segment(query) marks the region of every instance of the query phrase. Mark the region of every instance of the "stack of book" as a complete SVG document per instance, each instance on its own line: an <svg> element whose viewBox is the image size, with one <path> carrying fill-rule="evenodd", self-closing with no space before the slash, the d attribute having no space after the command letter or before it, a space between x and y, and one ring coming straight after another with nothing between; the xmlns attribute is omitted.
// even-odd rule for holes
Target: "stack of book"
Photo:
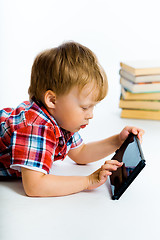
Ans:
<svg viewBox="0 0 160 240"><path fill-rule="evenodd" d="M122 108L121 115L122 118L150 119L153 120L160 120L160 61L158 62L121 62L120 65L121 66L120 73L121 95L119 105L120 108Z"/></svg>

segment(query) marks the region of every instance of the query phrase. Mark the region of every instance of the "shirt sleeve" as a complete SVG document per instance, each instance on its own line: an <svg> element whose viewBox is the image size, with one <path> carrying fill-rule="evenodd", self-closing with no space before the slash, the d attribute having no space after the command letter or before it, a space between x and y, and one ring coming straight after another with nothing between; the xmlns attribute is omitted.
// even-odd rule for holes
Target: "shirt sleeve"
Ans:
<svg viewBox="0 0 160 240"><path fill-rule="evenodd" d="M72 137L72 141L71 148L69 149L74 149L80 146L81 144L82 146L83 140L78 132L74 133L74 135Z"/></svg>
<svg viewBox="0 0 160 240"><path fill-rule="evenodd" d="M52 128L44 126L37 126L29 125L29 126L22 128L21 128L13 133L11 140L12 149L11 168L15 170L21 171L21 167L23 167L36 170L44 173L47 174L50 172L51 167L54 160L54 156L56 145L56 140L54 132Z"/></svg>

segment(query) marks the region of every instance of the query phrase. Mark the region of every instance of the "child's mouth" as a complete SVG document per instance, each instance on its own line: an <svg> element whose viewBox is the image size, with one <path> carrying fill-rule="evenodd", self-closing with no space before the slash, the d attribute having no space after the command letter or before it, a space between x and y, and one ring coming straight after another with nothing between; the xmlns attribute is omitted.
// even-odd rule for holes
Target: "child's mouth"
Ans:
<svg viewBox="0 0 160 240"><path fill-rule="evenodd" d="M84 128L88 125L82 125L79 127Z"/></svg>

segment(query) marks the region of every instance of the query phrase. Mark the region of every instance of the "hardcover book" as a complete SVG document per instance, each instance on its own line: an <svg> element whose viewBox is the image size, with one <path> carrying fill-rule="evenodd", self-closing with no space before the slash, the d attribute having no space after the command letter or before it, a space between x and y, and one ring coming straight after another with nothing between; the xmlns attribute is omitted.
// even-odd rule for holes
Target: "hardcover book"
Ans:
<svg viewBox="0 0 160 240"><path fill-rule="evenodd" d="M131 74L128 72L121 69L119 73L121 77L131 81L135 83L146 82L160 82L160 75L148 75L136 76L132 74Z"/></svg>
<svg viewBox="0 0 160 240"><path fill-rule="evenodd" d="M160 82L147 82L135 83L131 81L129 81L121 77L120 80L120 84L125 88L130 91L134 93L138 93L153 92L160 92Z"/></svg>
<svg viewBox="0 0 160 240"><path fill-rule="evenodd" d="M139 109L154 110L160 110L160 100L126 100L121 97L119 103L119 107L125 109Z"/></svg>
<svg viewBox="0 0 160 240"><path fill-rule="evenodd" d="M133 75L137 76L148 75L156 75L160 74L160 60L156 61L133 61L121 62L120 65L122 68L124 70L132 74Z"/></svg>
<svg viewBox="0 0 160 240"><path fill-rule="evenodd" d="M151 110L153 111L146 110L142 110L126 109L122 109L121 113L121 117L124 118L142 119L155 120L160 120L160 112L158 109L157 111Z"/></svg>
<svg viewBox="0 0 160 240"><path fill-rule="evenodd" d="M126 90L125 88L121 87L121 92L123 99L130 100L160 100L160 92L152 93L133 93Z"/></svg>

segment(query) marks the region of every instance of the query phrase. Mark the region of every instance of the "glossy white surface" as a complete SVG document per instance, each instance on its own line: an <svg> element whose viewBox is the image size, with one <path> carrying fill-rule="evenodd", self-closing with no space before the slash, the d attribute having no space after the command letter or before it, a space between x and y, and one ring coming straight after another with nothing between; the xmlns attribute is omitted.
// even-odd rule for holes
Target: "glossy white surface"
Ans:
<svg viewBox="0 0 160 240"><path fill-rule="evenodd" d="M114 107L107 109L107 99L99 105L95 111L95 117L87 128L80 133L86 141L90 141L92 138L96 140L109 136L113 133L119 132L124 125L136 125L144 128L146 132L143 140L142 147L146 160L146 167L118 201L111 200L110 193L109 182L95 190L87 192L81 192L70 196L51 198L30 198L25 196L21 181L5 182L0 182L0 239L4 240L13 239L11 240L28 239L64 239L68 240L81 239L91 239L96 240L97 238L104 239L131 239L129 240L151 239L158 240L160 232L159 225L160 208L159 207L160 188L159 171L160 167L159 154L160 121L149 121L120 119L118 107ZM91 173L103 164L104 159L96 163L92 163L85 166L76 165L68 158L63 161L55 163L53 167L53 174L68 175L87 175ZM110 159L110 156L105 159Z"/></svg>

